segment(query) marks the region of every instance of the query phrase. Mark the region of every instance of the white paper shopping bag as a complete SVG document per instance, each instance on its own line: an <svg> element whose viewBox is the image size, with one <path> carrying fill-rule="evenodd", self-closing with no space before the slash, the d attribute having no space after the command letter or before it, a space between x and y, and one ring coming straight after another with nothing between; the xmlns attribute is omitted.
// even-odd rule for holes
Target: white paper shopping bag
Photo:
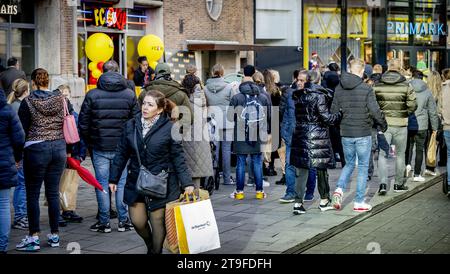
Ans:
<svg viewBox="0 0 450 274"><path fill-rule="evenodd" d="M194 254L204 252L215 249L220 248L220 242L219 233L216 221L210 199L200 201L180 206L180 210L182 217L185 230L189 253Z"/></svg>

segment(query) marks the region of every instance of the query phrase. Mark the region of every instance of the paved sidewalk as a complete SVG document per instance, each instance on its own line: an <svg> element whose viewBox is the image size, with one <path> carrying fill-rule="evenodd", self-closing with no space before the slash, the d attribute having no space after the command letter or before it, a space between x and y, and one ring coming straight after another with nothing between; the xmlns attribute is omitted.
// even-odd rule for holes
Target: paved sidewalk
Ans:
<svg viewBox="0 0 450 274"><path fill-rule="evenodd" d="M419 253L450 254L450 201L442 192L442 185L439 183L399 203L374 216L369 218L341 233L304 252L308 254L355 253L376 254L397 253Z"/></svg>
<svg viewBox="0 0 450 274"><path fill-rule="evenodd" d="M274 184L282 176L270 177L271 186L264 189L269 196L263 201L255 199L255 189L251 187L245 187L246 198L240 202L229 198L229 194L234 190L234 186L228 186L220 185L220 189L213 194L211 198L219 228L222 248L208 252L213 254L222 253L240 254L245 253L280 253L299 244L348 220L360 214L352 211L352 202L356 185L356 177L357 171L355 170L351 183L344 193L343 210L322 212L318 209L319 195L316 188L315 201L305 203L306 214L299 216L292 215L292 204L280 204L278 199L284 195L285 187ZM89 227L96 222L97 204L95 194L92 187L84 182L80 182L77 213L86 219L80 224L70 224L66 227L61 228L61 247L52 249L45 245L45 235L49 233L48 216L46 208L43 204L43 193L41 199L41 249L40 253L67 254L73 250L69 247L66 251L68 244L80 246L82 254L95 254L116 253L127 254L146 253L146 248L139 236L134 232L117 232L117 219L111 220L113 232L108 234L102 234L90 231ZM391 184L386 196L375 195L378 189L378 180L376 176L368 183L367 198L372 205L376 205L392 199L399 194L393 192ZM27 232L13 229L10 238L9 253L17 253L13 248ZM337 179L342 169L338 168L329 171L331 192L334 190ZM407 182L411 189L424 183ZM390 179L392 179L394 161L390 160ZM82 164L92 171L89 159ZM281 174L281 170L277 168L278 173ZM276 164L279 168L279 160Z"/></svg>

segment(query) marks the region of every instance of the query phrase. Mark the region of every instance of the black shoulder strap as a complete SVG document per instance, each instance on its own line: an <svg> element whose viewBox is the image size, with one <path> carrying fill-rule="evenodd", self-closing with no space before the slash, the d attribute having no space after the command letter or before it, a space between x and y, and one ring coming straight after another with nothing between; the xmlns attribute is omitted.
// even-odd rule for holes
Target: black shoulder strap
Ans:
<svg viewBox="0 0 450 274"><path fill-rule="evenodd" d="M138 148L137 139L137 128L135 124L134 129L134 141L136 149L136 152L135 150L138 160L139 166L142 166L140 158L140 153Z"/></svg>

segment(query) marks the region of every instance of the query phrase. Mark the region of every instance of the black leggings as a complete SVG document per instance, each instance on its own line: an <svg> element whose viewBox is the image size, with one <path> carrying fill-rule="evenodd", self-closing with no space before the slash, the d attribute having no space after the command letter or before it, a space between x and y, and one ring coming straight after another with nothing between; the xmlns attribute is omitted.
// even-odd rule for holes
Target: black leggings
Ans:
<svg viewBox="0 0 450 274"><path fill-rule="evenodd" d="M414 168L414 175L417 176L421 174L421 171L424 155L425 140L427 136L427 130L419 130L421 131L413 130L409 130L408 133L407 145L406 150L406 164L409 165L411 164L414 147L415 144L416 150L416 154Z"/></svg>

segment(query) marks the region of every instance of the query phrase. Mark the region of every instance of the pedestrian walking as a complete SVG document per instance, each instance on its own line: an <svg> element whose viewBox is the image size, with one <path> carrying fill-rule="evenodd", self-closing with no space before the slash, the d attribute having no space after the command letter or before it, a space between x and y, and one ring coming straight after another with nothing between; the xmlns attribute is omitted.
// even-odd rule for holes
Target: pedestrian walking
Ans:
<svg viewBox="0 0 450 274"><path fill-rule="evenodd" d="M20 251L40 251L40 215L39 198L43 181L48 205L50 229L51 234L47 234L47 244L52 247L59 247L60 243L58 220L60 215L59 200L59 183L65 166L67 154L71 152L66 146L63 129L63 125L65 113L65 105L69 105L66 98L57 90L53 91L49 90L49 74L45 69L39 68L31 73L32 93L22 101L19 110L19 115L26 137L23 155L23 164L25 179L28 218L29 222L29 234L15 248Z"/></svg>
<svg viewBox="0 0 450 274"><path fill-rule="evenodd" d="M365 201L365 196L368 173L369 162L372 145L372 129L374 121L380 127L383 132L387 130L387 123L381 111L377 102L372 88L363 82L363 77L365 65L363 60L355 59L350 62L350 73L343 72L339 85L336 87L336 91L330 112L337 113L341 110L342 116L340 128L346 164L343 169L337 183L336 189L333 194L333 207L339 210L342 206L343 192L350 180L355 167L356 159L357 159L358 172L356 192L353 210L360 212L370 211L373 207Z"/></svg>
<svg viewBox="0 0 450 274"><path fill-rule="evenodd" d="M162 252L162 248L166 233L165 222L165 210L166 204L178 199L181 193L180 188L187 194L192 194L194 187L186 161L181 141L173 140L171 133L173 124L170 120L171 105L161 92L153 90L141 92L139 99L139 103L141 107L141 113L126 123L121 139L117 147L109 176L109 186L113 193L118 190L118 185L121 180L122 173L128 162L128 169L129 175L125 186L124 201L129 207L130 216L137 233L144 241L148 250L148 254L157 254ZM136 184L140 171L141 165L153 174L169 173L167 181L167 198L155 198L147 197L136 192Z"/></svg>
<svg viewBox="0 0 450 274"><path fill-rule="evenodd" d="M4 88L6 99L12 91L12 86L13 82L17 79L22 79L26 80L26 75L24 71L20 70L20 64L17 58L13 57L12 57L7 60L7 69L4 71L0 73L0 88Z"/></svg>
<svg viewBox="0 0 450 274"><path fill-rule="evenodd" d="M294 91L292 96L295 107L295 114L296 122L291 144L290 164L296 167L297 176L295 184L296 194L293 212L295 215L307 213L304 207L304 197L310 169L315 168L317 172L318 180L318 186L321 197L320 207L322 211L331 209L331 201L329 193L329 186L327 169L335 166L335 162L330 139L328 126L338 124L341 117L340 113L330 114L327 98L331 96L328 90L316 84L310 84L303 89ZM308 79L311 83L311 78L317 77L315 71L308 72Z"/></svg>
<svg viewBox="0 0 450 274"><path fill-rule="evenodd" d="M25 180L24 176L23 167L23 161L21 160L18 164L17 171L18 183L14 190L13 198L14 216L13 228L18 229L28 230L28 220L26 202ZM14 80L12 86L12 90L8 97L8 105L9 103L17 115L19 110L20 105L24 98L29 97L29 85L27 81L21 78Z"/></svg>
<svg viewBox="0 0 450 274"><path fill-rule="evenodd" d="M405 155L407 139L407 132L408 118L417 108L416 96L412 87L407 83L406 78L400 73L401 67L400 59L391 59L388 63L388 70L382 76L380 82L373 87L379 105L384 114L388 124L388 128L384 135L388 144L394 145L396 152L395 175L394 192L403 192L408 190L405 178ZM380 150L378 161L378 168L380 180L380 184L378 194L385 195L387 191L388 175L386 156L385 150Z"/></svg>
<svg viewBox="0 0 450 274"><path fill-rule="evenodd" d="M1 88L0 91L0 174L0 254L6 254L8 247L9 237L11 226L10 194L12 187L16 187L18 183L17 168L17 164L20 160L20 152L25 141L25 135L21 124L16 112L11 106L7 104L5 93Z"/></svg>
<svg viewBox="0 0 450 274"><path fill-rule="evenodd" d="M101 75L97 84L97 88L88 92L83 102L80 113L78 125L81 137L92 152L91 156L95 172L96 178L104 189L108 189L108 179L110 172L110 167L115 154L116 148L121 139L123 131L123 127L128 120L132 119L139 113L139 109L134 91L130 90L124 77L116 71L119 65L114 61L109 61L104 64L104 67L114 67ZM89 228L91 231L107 233L111 232L110 219L110 196L109 192L105 193L96 189L96 195L99 213L99 220ZM130 230L133 228L128 216L127 207L123 201L124 189L126 181L127 171L123 170L122 176L119 181L115 195L116 208L118 213L119 222L117 230L121 232Z"/></svg>
<svg viewBox="0 0 450 274"><path fill-rule="evenodd" d="M182 83L189 97L191 108L194 113L194 120L191 126L187 129L183 139L183 147L185 152L186 162L192 176L192 180L196 188L200 189L201 178L209 177L214 175L212 163L211 147L209 141L209 135L207 131L207 117L206 98L204 92L201 88L200 79L193 74L187 74L183 79Z"/></svg>
<svg viewBox="0 0 450 274"><path fill-rule="evenodd" d="M443 70L442 74L444 82L443 84L442 91L440 98L438 102L438 113L441 118L443 127L443 134L447 149L447 173L448 175L450 172L450 161L448 161L450 158L450 69L446 68L448 69ZM448 187L449 191L448 191L447 195L450 199L450 176L447 175L447 179Z"/></svg>

